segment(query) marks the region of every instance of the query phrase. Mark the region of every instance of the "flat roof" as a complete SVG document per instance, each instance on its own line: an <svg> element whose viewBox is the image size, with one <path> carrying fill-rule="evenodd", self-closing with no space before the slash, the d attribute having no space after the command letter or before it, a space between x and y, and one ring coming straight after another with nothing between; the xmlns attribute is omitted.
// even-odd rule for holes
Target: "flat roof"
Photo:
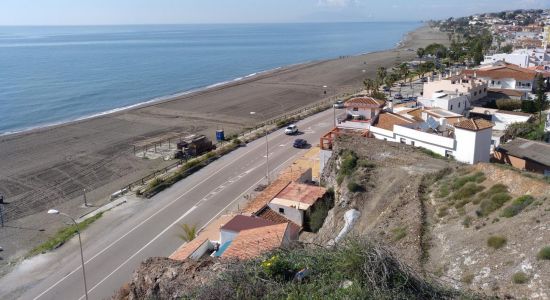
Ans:
<svg viewBox="0 0 550 300"><path fill-rule="evenodd" d="M300 207L305 204L308 207L312 205L320 198L326 193L326 189L322 187L304 184L299 183L295 182L291 182L288 186L285 187L282 191L278 193L272 201L278 200L281 205L283 202L288 203L292 202L300 204Z"/></svg>

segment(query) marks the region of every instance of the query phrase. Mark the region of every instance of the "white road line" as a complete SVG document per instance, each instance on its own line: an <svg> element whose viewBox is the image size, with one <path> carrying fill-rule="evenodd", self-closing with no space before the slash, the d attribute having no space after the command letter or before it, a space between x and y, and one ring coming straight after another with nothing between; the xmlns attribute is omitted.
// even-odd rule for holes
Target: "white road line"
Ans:
<svg viewBox="0 0 550 300"><path fill-rule="evenodd" d="M254 148L228 163L206 178L172 201L146 219L141 222L136 226L103 249L85 262L87 264L103 253L109 249L114 245L138 228L163 211L168 207L172 205L193 190L214 176L227 167L251 152L256 150L262 146L261 144ZM80 270L81 266L80 266L75 269L63 277L33 299L37 299L41 297L52 289L67 278L76 272Z"/></svg>
<svg viewBox="0 0 550 300"><path fill-rule="evenodd" d="M240 156L228 163L194 186L186 192L178 197L174 200L170 202L162 208L136 226L103 249L85 262L87 264L109 249L114 245L127 236L135 230L140 227L154 217L176 202L191 191L214 176L237 160L238 160L259 148L263 147L262 143L249 151L244 153ZM41 297L47 293L60 283L76 272L80 270L81 266L80 266L75 269L63 277L44 291L34 298L35 300ZM282 132L272 138L276 138L282 136ZM284 165L288 160L283 163ZM262 178L258 183L262 181Z"/></svg>
<svg viewBox="0 0 550 300"><path fill-rule="evenodd" d="M139 253L147 247L167 231L179 222L191 212L196 209L199 205L195 205L187 212L182 216L175 221L156 236L149 242L141 248L109 274L100 281L90 289L88 290L89 294L91 292L100 285L111 276L115 273ZM264 180L264 178L261 178L232 201L217 214L204 225L200 230L204 228L223 212L231 205L236 201L240 199L247 192L253 188L258 184ZM277 167L274 171L282 167L287 164L290 160L294 159L298 155L294 155L285 161ZM85 295L83 295L78 299L80 300L85 298Z"/></svg>

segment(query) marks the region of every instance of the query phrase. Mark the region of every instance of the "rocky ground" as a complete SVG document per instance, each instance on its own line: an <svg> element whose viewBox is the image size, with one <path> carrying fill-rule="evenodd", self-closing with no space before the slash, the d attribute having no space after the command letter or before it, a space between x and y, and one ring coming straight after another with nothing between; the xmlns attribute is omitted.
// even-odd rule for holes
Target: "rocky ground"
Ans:
<svg viewBox="0 0 550 300"><path fill-rule="evenodd" d="M550 295L550 261L537 258L538 253L544 246L550 246L550 184L532 174L525 174L502 166L491 164L481 164L470 166L428 155L410 146L371 139L362 139L342 137L336 145L335 154L352 148L358 157L357 167L352 175L346 177L338 184L338 176L346 166L344 155L333 157L323 175L327 183L335 187L337 198L336 206L330 212L322 228L317 234L305 233L300 237L304 241L331 245L345 226L345 214L353 209L360 213L348 235L365 235L375 239L389 247L399 257L425 275L434 276L458 288L508 298L548 299ZM508 195L500 206L491 203L495 184L502 184ZM511 209L517 198L528 194L533 197L525 207L516 205ZM501 236L505 243L496 249L490 246L489 237ZM357 192L350 192L350 181L358 183L363 189ZM518 214L504 218L504 210ZM523 281L515 278L519 272L523 272Z"/></svg>

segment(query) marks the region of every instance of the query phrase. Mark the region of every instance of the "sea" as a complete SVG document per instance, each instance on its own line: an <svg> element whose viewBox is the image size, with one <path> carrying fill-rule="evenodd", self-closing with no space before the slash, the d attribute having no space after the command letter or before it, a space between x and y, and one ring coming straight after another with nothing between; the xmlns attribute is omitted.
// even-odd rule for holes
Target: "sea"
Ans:
<svg viewBox="0 0 550 300"><path fill-rule="evenodd" d="M422 25L417 22L394 22L372 23L359 23L248 24L184 25L85 26L19 27L0 27L0 136L44 126L48 126L114 112L148 102L156 101L256 75L262 72L294 64L360 54L392 48L401 41L406 33Z"/></svg>

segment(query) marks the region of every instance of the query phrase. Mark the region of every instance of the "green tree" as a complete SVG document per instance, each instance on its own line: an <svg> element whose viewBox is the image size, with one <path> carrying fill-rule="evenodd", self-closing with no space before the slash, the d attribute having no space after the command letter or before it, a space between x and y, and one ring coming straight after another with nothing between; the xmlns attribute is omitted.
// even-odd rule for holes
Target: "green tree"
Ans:
<svg viewBox="0 0 550 300"><path fill-rule="evenodd" d="M510 54L508 53L512 53L513 50L513 46L511 45L506 45L502 47L501 50L502 52Z"/></svg>
<svg viewBox="0 0 550 300"><path fill-rule="evenodd" d="M548 108L548 100L545 91L546 89L545 82L544 78L542 74L538 74L536 80L536 90L535 107L538 112L539 116L539 122L542 123L543 121L542 115L542 111Z"/></svg>
<svg viewBox="0 0 550 300"><path fill-rule="evenodd" d="M371 94L374 89L376 85L374 80L370 78L366 78L363 83L367 91L367 93Z"/></svg>
<svg viewBox="0 0 550 300"><path fill-rule="evenodd" d="M384 81L387 76L387 69L383 67L378 67L377 70L377 81L380 85L384 83Z"/></svg>
<svg viewBox="0 0 550 300"><path fill-rule="evenodd" d="M425 49L423 48L418 48L416 52L417 56L422 60L423 56L424 58L425 53Z"/></svg>

